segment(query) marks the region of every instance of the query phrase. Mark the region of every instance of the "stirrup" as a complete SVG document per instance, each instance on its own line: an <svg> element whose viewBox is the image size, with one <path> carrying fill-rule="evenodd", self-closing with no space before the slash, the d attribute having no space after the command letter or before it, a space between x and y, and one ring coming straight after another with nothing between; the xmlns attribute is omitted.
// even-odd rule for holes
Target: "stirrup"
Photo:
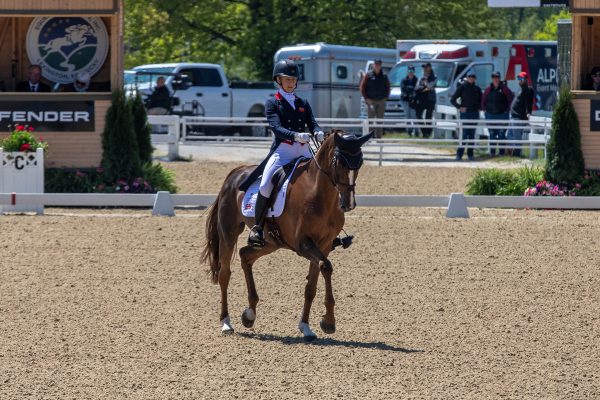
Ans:
<svg viewBox="0 0 600 400"><path fill-rule="evenodd" d="M251 228L250 233L248 239L248 245L254 247L264 247L266 243L265 242L263 228L258 226L259 225L255 225Z"/></svg>

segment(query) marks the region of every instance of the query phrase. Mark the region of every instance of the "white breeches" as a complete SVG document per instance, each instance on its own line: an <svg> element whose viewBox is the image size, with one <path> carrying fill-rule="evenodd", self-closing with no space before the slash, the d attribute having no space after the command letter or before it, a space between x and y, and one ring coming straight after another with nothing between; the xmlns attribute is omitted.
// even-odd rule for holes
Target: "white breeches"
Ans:
<svg viewBox="0 0 600 400"><path fill-rule="evenodd" d="M273 153L270 157L264 169L260 185L260 193L265 197L270 197L274 186L271 181L274 173L277 169L291 162L295 159L301 157L311 158L312 156L310 150L309 144L305 144L303 145L297 142L293 142L291 145L286 143L280 143Z"/></svg>

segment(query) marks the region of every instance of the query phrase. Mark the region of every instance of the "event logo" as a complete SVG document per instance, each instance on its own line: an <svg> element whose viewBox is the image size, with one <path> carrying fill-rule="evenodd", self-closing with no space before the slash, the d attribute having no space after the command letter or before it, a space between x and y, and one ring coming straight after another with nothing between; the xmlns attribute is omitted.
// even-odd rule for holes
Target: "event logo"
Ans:
<svg viewBox="0 0 600 400"><path fill-rule="evenodd" d="M87 72L92 76L99 71L106 59L108 53L109 43L108 32L101 18L93 17L86 18L80 17L39 17L34 19L29 28L27 35L27 53L32 64L38 64L42 66L42 75L50 81L66 84L74 81L78 73Z"/></svg>

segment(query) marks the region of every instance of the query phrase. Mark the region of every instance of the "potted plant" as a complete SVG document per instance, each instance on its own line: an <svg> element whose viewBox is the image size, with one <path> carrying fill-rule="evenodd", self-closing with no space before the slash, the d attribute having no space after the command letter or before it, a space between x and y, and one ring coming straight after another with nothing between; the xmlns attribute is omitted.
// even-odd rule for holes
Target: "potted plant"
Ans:
<svg viewBox="0 0 600 400"><path fill-rule="evenodd" d="M9 126L10 133L8 137L0 141L0 193L44 193L44 151L48 148L48 144L43 139L34 137L34 128L23 125L17 125L13 127ZM14 206L0 205L0 212L9 211L16 211L21 212L28 211L43 212L43 207L34 205Z"/></svg>

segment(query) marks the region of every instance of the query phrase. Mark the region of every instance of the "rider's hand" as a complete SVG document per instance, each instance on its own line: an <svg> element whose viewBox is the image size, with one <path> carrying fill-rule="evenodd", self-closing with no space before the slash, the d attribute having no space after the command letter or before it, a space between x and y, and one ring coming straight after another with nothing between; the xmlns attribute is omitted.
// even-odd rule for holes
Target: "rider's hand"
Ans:
<svg viewBox="0 0 600 400"><path fill-rule="evenodd" d="M316 131L314 135L316 139L319 143L322 143L324 141L325 135L323 131Z"/></svg>
<svg viewBox="0 0 600 400"><path fill-rule="evenodd" d="M310 137L311 137L309 133L301 132L296 132L294 135L294 140L300 143L307 143L310 141Z"/></svg>

